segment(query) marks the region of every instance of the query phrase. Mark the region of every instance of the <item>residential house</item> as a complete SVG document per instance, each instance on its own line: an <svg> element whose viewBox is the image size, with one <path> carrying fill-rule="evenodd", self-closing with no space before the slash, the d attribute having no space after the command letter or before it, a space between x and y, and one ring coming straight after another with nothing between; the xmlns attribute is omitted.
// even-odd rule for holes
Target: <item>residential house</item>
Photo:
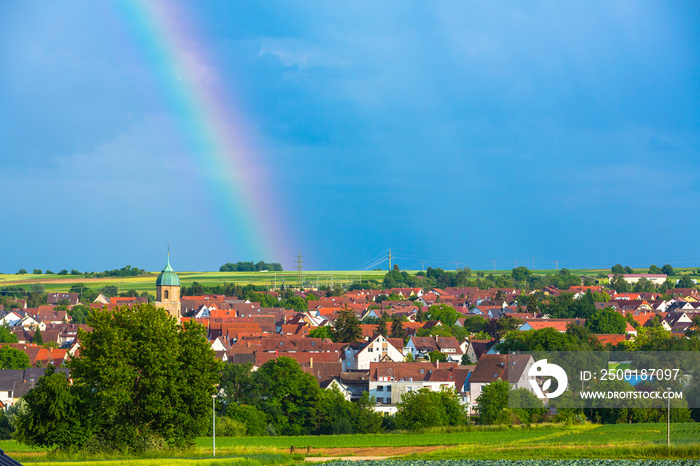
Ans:
<svg viewBox="0 0 700 466"><path fill-rule="evenodd" d="M403 345L403 340L400 338L387 338L379 334L372 338L369 342L365 343L347 345L344 350L344 371L359 370L368 370L371 362L404 362Z"/></svg>

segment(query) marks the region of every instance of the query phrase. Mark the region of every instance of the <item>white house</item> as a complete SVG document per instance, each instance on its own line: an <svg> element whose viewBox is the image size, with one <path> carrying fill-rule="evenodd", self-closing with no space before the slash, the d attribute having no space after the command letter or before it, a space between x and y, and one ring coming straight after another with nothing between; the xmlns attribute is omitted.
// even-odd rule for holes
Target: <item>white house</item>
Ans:
<svg viewBox="0 0 700 466"><path fill-rule="evenodd" d="M354 370L369 370L371 362L400 362L404 361L404 353L394 345L390 340L396 341L401 339L388 339L381 335L377 335L366 344L354 345L347 346L345 350L345 362L343 366L343 371Z"/></svg>

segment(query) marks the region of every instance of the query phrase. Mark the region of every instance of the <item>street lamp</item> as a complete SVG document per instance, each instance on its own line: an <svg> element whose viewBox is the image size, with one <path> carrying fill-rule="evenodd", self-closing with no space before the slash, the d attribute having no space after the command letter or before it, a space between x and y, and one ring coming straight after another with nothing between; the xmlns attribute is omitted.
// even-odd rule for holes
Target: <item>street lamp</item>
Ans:
<svg viewBox="0 0 700 466"><path fill-rule="evenodd" d="M213 396L212 394L212 419L213 435L212 439L213 443L213 457L215 457L216 449L215 438L216 434L215 429L215 400L217 396L215 393Z"/></svg>
<svg viewBox="0 0 700 466"><path fill-rule="evenodd" d="M667 387L667 395L668 393L667 402L667 407L668 405L667 412L667 447L670 447L670 395L671 387Z"/></svg>

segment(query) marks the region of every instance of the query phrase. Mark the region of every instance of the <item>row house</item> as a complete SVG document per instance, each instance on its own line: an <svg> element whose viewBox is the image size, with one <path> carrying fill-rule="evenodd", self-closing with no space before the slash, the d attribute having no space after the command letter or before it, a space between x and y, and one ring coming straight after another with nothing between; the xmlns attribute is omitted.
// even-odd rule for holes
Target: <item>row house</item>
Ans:
<svg viewBox="0 0 700 466"><path fill-rule="evenodd" d="M47 294L47 305L56 305L62 301L67 302L67 305L72 306L79 304L79 300L80 296L79 293L67 293L55 292L51 292Z"/></svg>
<svg viewBox="0 0 700 466"><path fill-rule="evenodd" d="M405 393L426 388L433 391L450 388L454 389L459 393L464 392L466 383L471 372L468 368L454 364L442 364L442 370L440 370L440 363L419 362L407 363L374 362L370 364L368 389L370 397L375 397L377 404L375 408L379 412L396 413L396 405Z"/></svg>
<svg viewBox="0 0 700 466"><path fill-rule="evenodd" d="M414 337L410 338L405 348L406 354L411 353L414 359L423 358L428 359L429 352L437 351L447 356L448 362L454 362L458 363L461 361L464 351L455 337L446 337L442 336L428 337Z"/></svg>

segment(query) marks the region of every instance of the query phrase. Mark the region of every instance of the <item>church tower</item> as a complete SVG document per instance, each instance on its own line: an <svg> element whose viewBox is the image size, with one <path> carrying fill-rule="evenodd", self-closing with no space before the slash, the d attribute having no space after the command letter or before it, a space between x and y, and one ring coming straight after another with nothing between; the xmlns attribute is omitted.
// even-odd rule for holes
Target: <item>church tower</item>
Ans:
<svg viewBox="0 0 700 466"><path fill-rule="evenodd" d="M161 307L168 311L170 315L176 318L179 322L181 318L180 283L178 276L172 268L169 262L169 254L168 252L167 264L157 278L156 285L156 307Z"/></svg>

